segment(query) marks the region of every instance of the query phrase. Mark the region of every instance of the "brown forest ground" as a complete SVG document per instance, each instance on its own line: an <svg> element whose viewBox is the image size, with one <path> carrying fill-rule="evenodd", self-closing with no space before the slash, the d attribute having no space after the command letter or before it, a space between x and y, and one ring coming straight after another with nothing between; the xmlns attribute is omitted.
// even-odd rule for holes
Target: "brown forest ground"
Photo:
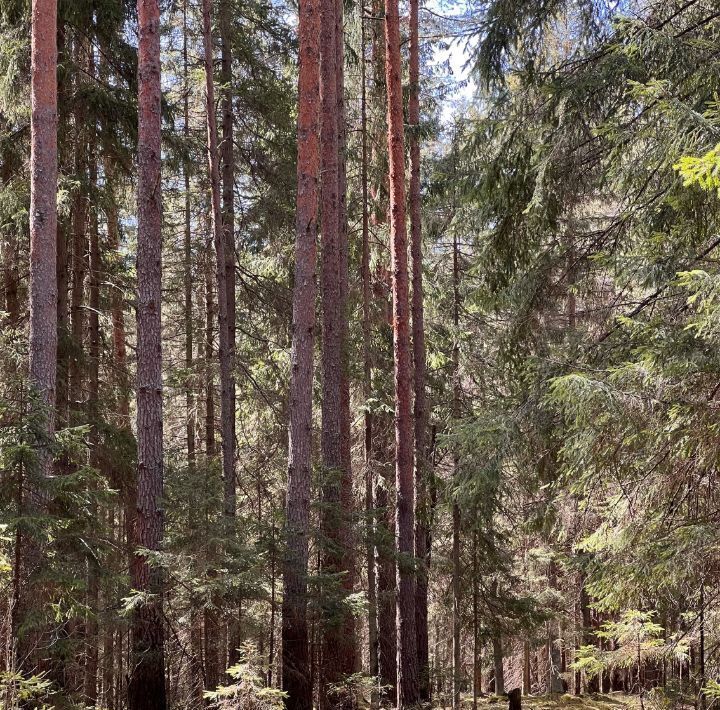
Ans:
<svg viewBox="0 0 720 710"><path fill-rule="evenodd" d="M611 693L576 697L571 695L549 696L526 696L522 698L522 708L530 710L635 710L640 707L637 696L629 696L622 693ZM484 710L505 710L508 706L507 697L485 696L478 699L478 707ZM472 696L463 696L463 707L472 708ZM433 706L437 708L450 707L441 703Z"/></svg>

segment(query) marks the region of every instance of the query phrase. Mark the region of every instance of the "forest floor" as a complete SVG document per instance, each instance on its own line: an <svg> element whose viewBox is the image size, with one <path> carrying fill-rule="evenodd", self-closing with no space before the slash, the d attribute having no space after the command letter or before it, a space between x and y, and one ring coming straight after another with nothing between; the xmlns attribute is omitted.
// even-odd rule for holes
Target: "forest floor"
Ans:
<svg viewBox="0 0 720 710"><path fill-rule="evenodd" d="M526 696L522 698L522 709L537 710L634 710L639 707L638 696L631 696L620 693L610 693L581 696L579 697L566 694L558 696ZM478 699L478 707L484 710L506 710L508 703L507 697L483 696ZM472 696L463 696L463 707L472 708ZM450 707L449 705L437 704L436 708Z"/></svg>

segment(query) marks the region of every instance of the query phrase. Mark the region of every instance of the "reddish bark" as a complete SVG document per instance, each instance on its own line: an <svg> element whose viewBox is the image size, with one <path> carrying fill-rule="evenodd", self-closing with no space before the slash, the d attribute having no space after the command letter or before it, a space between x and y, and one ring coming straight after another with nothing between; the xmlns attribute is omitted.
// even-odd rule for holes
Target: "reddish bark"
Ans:
<svg viewBox="0 0 720 710"><path fill-rule="evenodd" d="M32 4L31 66L30 259L29 384L37 404L35 411L44 434L49 437L53 436L57 354L57 275L56 271L57 191L57 49L56 40L57 8L55 0L34 0ZM39 657L40 649L46 648L35 628L18 633L39 601L41 592L30 577L42 568L39 544L18 525L15 535L15 552L11 614L13 638L17 640L16 650L17 668L27 673L42 669L43 659ZM42 502L42 492L34 490L23 492L24 478L21 473L18 477L16 500L18 516L25 515ZM50 452L44 441L39 441L38 450L39 471L45 476L50 475L52 462Z"/></svg>
<svg viewBox="0 0 720 710"><path fill-rule="evenodd" d="M400 20L397 0L386 0L385 40L386 54L386 81L388 100L388 141L390 196L391 246L394 341L395 391L396 471L397 506L396 511L396 534L398 558L398 590L397 607L398 641L398 708L405 708L416 703L419 695L419 678L415 624L414 517L413 433L409 296L405 198L403 106L400 43Z"/></svg>
<svg viewBox="0 0 720 710"><path fill-rule="evenodd" d="M285 705L290 710L311 710L313 699L312 669L307 614L307 585L312 443L312 397L315 326L317 216L318 204L319 140L319 114L320 0L301 0L299 4L299 72L298 83L296 237L294 277L291 371L289 413L289 449L285 539L286 549L283 566L282 641L282 688L289 695Z"/></svg>
<svg viewBox="0 0 720 710"><path fill-rule="evenodd" d="M312 431L312 398L316 281L316 253L319 153L319 60L320 4L317 0L301 0L299 8L300 62L298 84L298 143L295 272L294 276L292 366L289 409L290 413L286 539L287 549L284 561L284 581L282 643L283 651L283 688L289 696L286 706L293 710L309 710L312 706L312 686L309 682L310 674L307 615L307 583Z"/></svg>
<svg viewBox="0 0 720 710"><path fill-rule="evenodd" d="M138 58L138 187L137 322L137 425L138 447L137 514L135 524L135 546L153 551L161 549L164 523L161 502L163 491L162 353L161 342L162 230L160 13L158 0L138 0L139 53ZM132 671L128 689L129 710L166 710L164 661L163 582L161 569L149 565L146 556L137 554L131 570L133 588L149 595L134 612L131 622L132 642Z"/></svg>
<svg viewBox="0 0 720 710"><path fill-rule="evenodd" d="M30 305L29 364L30 382L45 409L45 429L51 435L54 424L53 407L55 403L57 341L57 276L56 272L57 194L57 0L33 0L32 9L31 137L30 273Z"/></svg>

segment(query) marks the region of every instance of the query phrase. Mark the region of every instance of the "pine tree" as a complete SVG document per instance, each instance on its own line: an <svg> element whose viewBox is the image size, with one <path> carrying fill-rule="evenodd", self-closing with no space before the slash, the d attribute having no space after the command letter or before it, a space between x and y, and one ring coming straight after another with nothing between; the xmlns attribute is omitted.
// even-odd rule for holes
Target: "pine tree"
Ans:
<svg viewBox="0 0 720 710"><path fill-rule="evenodd" d="M163 491L163 428L161 314L162 302L162 228L160 10L157 0L138 0L139 44L138 71L138 162L137 347L137 420L138 442L137 509L134 540L136 551L131 570L133 588L142 594L131 621L132 641L132 672L128 689L128 702L131 710L166 710L164 646L165 626L163 616L163 571L137 549L158 551L162 543L164 523L161 502Z"/></svg>
<svg viewBox="0 0 720 710"><path fill-rule="evenodd" d="M286 550L283 566L282 645L282 687L288 694L286 705L289 710L311 710L313 701L307 607L310 499L312 468L312 402L315 323L317 218L318 210L318 182L320 162L319 123L320 95L320 51L321 5L319 0L301 0L299 7L299 59L298 90L296 232L289 416L288 475L285 530Z"/></svg>
<svg viewBox="0 0 720 710"><path fill-rule="evenodd" d="M396 493L397 497L396 532L398 563L397 572L398 708L410 707L417 702L419 694L419 676L415 620L414 529L413 419L412 414L410 319L407 249L405 172L400 43L400 24L397 0L386 0L385 32L386 80L388 103L387 133L389 162L391 247L393 311L395 388Z"/></svg>
<svg viewBox="0 0 720 710"><path fill-rule="evenodd" d="M426 356L424 310L422 220L420 178L420 123L419 18L419 0L411 0L409 21L410 29L409 85L408 117L410 128L410 166L409 205L411 232L412 286L412 321L414 418L416 505L415 550L417 565L415 612L418 662L420 677L420 698L426 702L430 699L428 622L428 569L430 545L429 530L429 491L428 480L430 475L427 448L428 419L426 393Z"/></svg>
<svg viewBox="0 0 720 710"><path fill-rule="evenodd" d="M342 31L337 0L322 0L321 9L322 34L320 47L321 155L322 276L321 283L322 318L322 423L321 442L323 477L322 543L323 547L322 571L328 582L323 611L320 690L321 706L325 708L338 706L344 700L332 697L332 689L354 670L355 661L352 622L343 603L347 585L352 583L352 571L348 566L350 551L346 516L351 488L349 464L349 396L344 370L346 332L347 266L346 229L344 224L343 159L340 155L343 112L340 46Z"/></svg>

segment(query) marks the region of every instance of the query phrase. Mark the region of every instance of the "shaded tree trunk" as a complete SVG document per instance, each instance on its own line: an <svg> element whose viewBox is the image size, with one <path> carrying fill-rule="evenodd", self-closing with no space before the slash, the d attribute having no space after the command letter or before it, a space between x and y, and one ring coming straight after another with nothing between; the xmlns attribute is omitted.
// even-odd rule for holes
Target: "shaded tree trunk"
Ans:
<svg viewBox="0 0 720 710"><path fill-rule="evenodd" d="M225 246L225 286L227 306L228 354L230 377L228 385L228 408L232 415L226 424L226 433L229 440L229 455L233 464L233 475L231 481L226 483L225 496L226 505L225 512L231 525L236 512L235 472L236 439L236 384L235 379L236 325L235 250L234 167L234 125L232 81L232 49L230 0L220 0L218 18L221 58L220 81L222 88L221 92L222 140L220 149L222 194L222 217ZM239 661L240 630L239 619L233 613L228 628L228 665L234 665ZM229 600L232 607L235 600Z"/></svg>
<svg viewBox="0 0 720 710"><path fill-rule="evenodd" d="M494 672L494 694L498 696L505 694L504 680L503 657L503 653L502 638L499 634L495 634L492 639Z"/></svg>
<svg viewBox="0 0 720 710"><path fill-rule="evenodd" d="M522 691L523 695L530 695L531 691L531 671L530 648L530 644L529 640L525 640L523 646L523 680Z"/></svg>
<svg viewBox="0 0 720 710"><path fill-rule="evenodd" d="M453 592L453 710L460 708L461 673L461 629L462 623L460 610L462 601L461 588L461 513L457 498L457 493L453 492L452 516L453 522L452 534ZM452 386L453 390L452 401L452 409L453 425L457 425L460 417L460 399L459 340L459 260L457 234L453 234L453 310L454 342L452 357L453 367ZM457 482L459 472L459 457L455 451L453 457L453 474Z"/></svg>
<svg viewBox="0 0 720 710"><path fill-rule="evenodd" d="M377 580L378 629L383 631L379 633L378 654L378 670L380 685L387 689L383 694L386 699L394 699L397 693L397 644L398 638L395 632L396 620L396 568L394 550L394 515L391 508L392 502L393 479L389 464L381 464L376 483L375 503L378 516L376 538L378 571Z"/></svg>
<svg viewBox="0 0 720 710"><path fill-rule="evenodd" d="M213 292L213 249L209 239L205 252L205 354L205 443L206 477L211 470L210 465L216 455L215 395L212 364L214 349L214 326L216 309ZM224 659L220 646L221 631L216 599L212 599L212 604L204 609L204 654L205 688L214 690L220 683L220 666ZM209 551L210 563L209 578L216 574L212 566L216 561L217 551L214 544ZM210 536L209 523L210 511L206 507L206 519L207 535ZM210 491L210 487L206 480L205 489Z"/></svg>
<svg viewBox="0 0 720 710"><path fill-rule="evenodd" d="M473 602L473 709L477 710L478 700L479 696L482 691L481 639L479 616L479 574L478 551L478 532L474 529L473 536L473 544L472 549L473 555L472 580Z"/></svg>
<svg viewBox="0 0 720 710"><path fill-rule="evenodd" d="M420 121L419 88L419 0L411 0L409 22L410 38L408 118L411 129L409 138L410 148L410 170L409 203L411 234L412 282L412 339L413 345L416 512L415 552L418 564L416 584L416 607L415 611L420 690L420 698L425 701L430 700L428 631L428 569L429 507L427 478L429 474L427 455L427 429L428 419L425 388L426 370L426 353L424 323L424 299L422 265L422 248L419 127Z"/></svg>
<svg viewBox="0 0 720 710"><path fill-rule="evenodd" d="M343 603L350 575L348 535L349 521L345 519L348 497L349 432L343 411L350 404L345 395L344 352L345 318L343 272L348 270L342 263L347 251L343 241L339 126L340 122L338 31L338 0L320 0L322 30L320 38L321 166L322 234L322 419L321 446L323 474L322 491L322 572L329 585L324 592L321 649L320 703L322 708L343 707L343 698L329 696L330 689L354 671L355 649L353 634L349 632L352 621Z"/></svg>
<svg viewBox="0 0 720 710"><path fill-rule="evenodd" d="M75 117L75 178L78 183L72 205L72 273L70 315L70 332L68 374L68 392L70 420L73 424L79 424L82 420L81 416L82 410L80 402L83 397L82 386L83 374L83 338L85 327L85 309L84 304L86 279L88 268L88 233L89 201L88 197L89 173L89 137L87 127L88 117L84 102L79 102L74 111ZM91 47L87 40L79 39L75 49L75 63L85 68Z"/></svg>
<svg viewBox="0 0 720 710"><path fill-rule="evenodd" d="M3 300L0 307L4 309L7 315L3 323L9 327L14 327L18 324L20 307L19 298L18 246L17 236L12 228L4 228L1 233L0 246L2 250L3 288ZM14 177L16 169L16 162L13 158L12 152L9 148L0 158L0 185L5 189ZM64 235L58 229L58 290L60 286L60 266L61 259L60 242L64 240ZM60 304L58 295L58 316L60 315ZM58 317L58 329L60 327L60 322Z"/></svg>
<svg viewBox="0 0 720 710"><path fill-rule="evenodd" d="M207 128L208 145L207 149L211 196L211 222L216 255L216 276L218 296L218 322L221 404L221 430L224 495L224 513L226 517L234 518L236 505L234 463L234 425L233 382L228 320L226 245L226 238L221 205L221 189L218 146L217 121L215 112L214 61L211 23L212 7L212 0L203 0L203 35Z"/></svg>
<svg viewBox="0 0 720 710"><path fill-rule="evenodd" d="M398 706L400 710L416 703L419 696L419 676L415 622L414 535L414 504L413 437L409 295L405 198L404 143L399 9L397 0L386 0L385 26L386 82L388 101L388 144L390 191L392 285L393 303L395 381L396 479L396 533L398 560L397 630L398 634Z"/></svg>
<svg viewBox="0 0 720 710"><path fill-rule="evenodd" d="M294 277L291 369L289 415L289 439L288 484L286 502L285 556L283 562L282 641L282 688L289 695L285 705L290 710L311 710L313 699L312 672L308 633L307 604L307 588L309 541L310 492L312 473L312 395L315 328L316 268L319 155L319 78L321 13L319 0L301 0L299 4L299 71L298 82L296 236Z"/></svg>
<svg viewBox="0 0 720 710"><path fill-rule="evenodd" d="M100 351L100 288L102 268L97 203L97 160L95 156L96 143L94 125L91 134L91 143L89 171L90 185L90 195L92 204L89 225L89 306L88 324L89 335L88 358L89 371L88 384L88 404L87 411L90 427L90 464L95 467L99 467L100 423L99 393ZM97 689L99 653L99 633L98 618L100 602L99 595L99 571L96 558L92 555L88 559L88 582L87 601L89 610L85 631L86 655L84 673L84 700L91 706L96 705L98 696ZM89 75L94 78L95 72L94 56L91 51L89 55ZM91 501L93 517L97 517L98 511L96 501Z"/></svg>
<svg viewBox="0 0 720 710"><path fill-rule="evenodd" d="M184 362L186 374L185 391L186 415L186 451L190 480L194 481L197 475L196 464L196 426L194 380L193 278L192 229L190 194L190 161L186 160L183 165L184 199L184 233L183 237L184 267L183 273L185 345ZM197 599L192 606L189 632L191 653L190 662L190 692L193 703L198 707L203 707L204 676L203 671L203 637L202 612ZM190 137L188 35L188 0L184 0L183 9L183 133L185 141L189 144ZM201 523L194 506L191 506L189 522L192 530L197 531Z"/></svg>
<svg viewBox="0 0 720 710"><path fill-rule="evenodd" d="M161 108L160 12L157 0L138 0L139 53L138 60L139 121L138 134L138 207L137 380L138 484L135 547L155 551L161 548L164 524L161 503L163 488L162 355L161 345L162 261ZM166 710L164 659L163 578L161 569L150 565L146 557L137 554L133 561L131 572L133 588L150 596L134 611L131 622L132 640L132 673L128 690L129 710Z"/></svg>

